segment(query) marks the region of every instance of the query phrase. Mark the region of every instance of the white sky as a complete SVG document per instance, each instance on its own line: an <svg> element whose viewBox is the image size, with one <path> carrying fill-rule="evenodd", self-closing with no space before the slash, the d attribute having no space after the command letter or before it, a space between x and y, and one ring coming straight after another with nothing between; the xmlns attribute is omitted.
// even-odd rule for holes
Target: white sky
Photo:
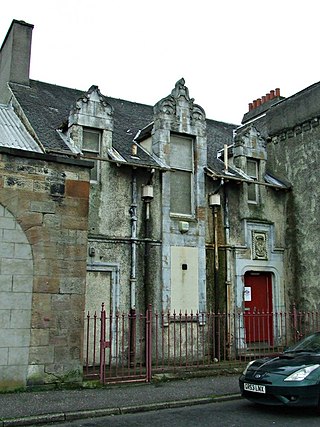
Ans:
<svg viewBox="0 0 320 427"><path fill-rule="evenodd" d="M207 118L240 124L243 114L248 111L248 103L276 88L280 88L282 96L288 97L310 85L319 81L319 24L320 0L314 0L105 0L10 0L0 4L0 45L13 19L22 20L34 25L30 78L86 91L92 84L98 85L104 95L152 105L170 93L176 81L183 76L190 95L206 112Z"/></svg>

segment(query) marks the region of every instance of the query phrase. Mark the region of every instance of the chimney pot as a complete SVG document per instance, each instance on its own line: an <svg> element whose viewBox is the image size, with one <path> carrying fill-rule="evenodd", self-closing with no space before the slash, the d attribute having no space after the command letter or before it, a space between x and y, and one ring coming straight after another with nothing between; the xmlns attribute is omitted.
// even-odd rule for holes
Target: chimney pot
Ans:
<svg viewBox="0 0 320 427"><path fill-rule="evenodd" d="M249 111L252 111L253 107L253 103L249 103Z"/></svg>
<svg viewBox="0 0 320 427"><path fill-rule="evenodd" d="M270 99L273 99L275 95L275 91L273 90L271 90L270 93Z"/></svg>
<svg viewBox="0 0 320 427"><path fill-rule="evenodd" d="M276 88L275 91L275 95L276 97L280 97L280 88Z"/></svg>
<svg viewBox="0 0 320 427"><path fill-rule="evenodd" d="M258 98L257 101L257 107L261 105L261 98Z"/></svg>
<svg viewBox="0 0 320 427"><path fill-rule="evenodd" d="M270 93L267 93L266 96L266 101L269 101L270 99Z"/></svg>
<svg viewBox="0 0 320 427"><path fill-rule="evenodd" d="M262 104L266 102L266 96L262 96L262 102L261 100Z"/></svg>
<svg viewBox="0 0 320 427"><path fill-rule="evenodd" d="M257 108L257 100L254 100L253 103L253 109Z"/></svg>

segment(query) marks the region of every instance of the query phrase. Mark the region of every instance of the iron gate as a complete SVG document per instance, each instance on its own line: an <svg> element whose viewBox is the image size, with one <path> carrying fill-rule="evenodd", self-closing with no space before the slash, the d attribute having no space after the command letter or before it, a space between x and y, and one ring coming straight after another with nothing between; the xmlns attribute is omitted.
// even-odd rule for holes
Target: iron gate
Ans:
<svg viewBox="0 0 320 427"><path fill-rule="evenodd" d="M137 314L133 308L129 313L106 313L104 304L102 304L102 309L99 317L96 313L91 317L89 312L86 317L85 340L85 377L93 379L98 378L103 383L138 381L149 382L151 378L151 308L147 310L145 314Z"/></svg>
<svg viewBox="0 0 320 427"><path fill-rule="evenodd" d="M255 358L277 353L300 338L314 331L320 330L320 317L318 312L299 312L295 307L289 312L255 312L212 313L152 312L151 307L143 314L131 310L127 313L106 313L104 303L101 312L86 315L84 357L84 377L88 379L96 379L104 383L139 381L149 382L153 374L161 374L207 370L239 367ZM261 341L259 328L273 327L272 331L264 331L275 338L271 341ZM251 340L245 339L248 333ZM257 337L253 331L258 331Z"/></svg>

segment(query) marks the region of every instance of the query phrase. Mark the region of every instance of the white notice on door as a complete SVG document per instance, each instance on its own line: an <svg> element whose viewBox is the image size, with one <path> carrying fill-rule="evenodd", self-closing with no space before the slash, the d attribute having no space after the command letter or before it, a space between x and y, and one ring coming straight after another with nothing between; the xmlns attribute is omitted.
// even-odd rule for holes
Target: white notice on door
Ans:
<svg viewBox="0 0 320 427"><path fill-rule="evenodd" d="M244 290L244 301L250 301L252 300L251 291L251 287L245 287Z"/></svg>

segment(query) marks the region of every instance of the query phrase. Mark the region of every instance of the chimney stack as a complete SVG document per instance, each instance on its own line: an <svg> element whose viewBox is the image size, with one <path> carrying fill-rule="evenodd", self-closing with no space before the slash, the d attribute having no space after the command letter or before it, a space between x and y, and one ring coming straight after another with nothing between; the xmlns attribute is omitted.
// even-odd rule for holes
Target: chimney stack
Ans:
<svg viewBox="0 0 320 427"><path fill-rule="evenodd" d="M10 93L7 87L7 82L13 82L25 85L29 85L29 73L30 67L31 45L33 25L27 23L22 21L13 20L0 49L0 103L7 103L10 98Z"/></svg>
<svg viewBox="0 0 320 427"><path fill-rule="evenodd" d="M249 103L249 112L253 111L254 110L267 102L274 99L275 98L279 98L280 96L280 90L281 89L277 88L274 90L270 90L270 92L265 95L262 96L262 97L252 101L253 102Z"/></svg>

